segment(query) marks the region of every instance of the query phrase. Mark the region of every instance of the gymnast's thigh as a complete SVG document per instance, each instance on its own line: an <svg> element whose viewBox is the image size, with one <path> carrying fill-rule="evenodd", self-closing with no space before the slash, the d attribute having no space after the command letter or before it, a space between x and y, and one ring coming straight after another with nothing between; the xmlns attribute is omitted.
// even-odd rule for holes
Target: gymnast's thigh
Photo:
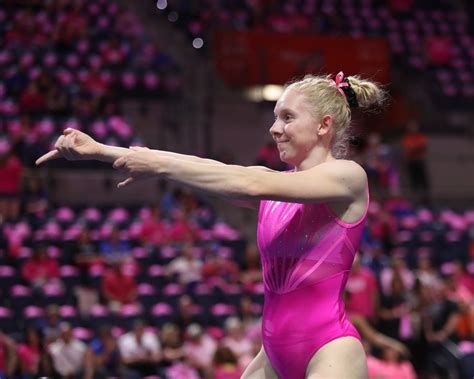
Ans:
<svg viewBox="0 0 474 379"><path fill-rule="evenodd" d="M261 350L251 362L246 369L242 375L240 379L279 379L269 360L262 346Z"/></svg>
<svg viewBox="0 0 474 379"><path fill-rule="evenodd" d="M305 377L309 379L368 379L368 373L366 355L361 342L356 338L349 336L344 336L331 341L323 346L314 354L309 363L307 368Z"/></svg>

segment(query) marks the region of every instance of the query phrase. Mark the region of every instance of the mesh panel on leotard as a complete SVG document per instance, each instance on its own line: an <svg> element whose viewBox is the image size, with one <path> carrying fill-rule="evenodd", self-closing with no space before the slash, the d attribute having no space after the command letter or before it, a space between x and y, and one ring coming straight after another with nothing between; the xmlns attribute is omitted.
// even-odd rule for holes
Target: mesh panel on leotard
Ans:
<svg viewBox="0 0 474 379"><path fill-rule="evenodd" d="M324 204L305 204L274 201L261 201L257 234L259 247L261 254L265 286L270 290L279 293L287 292L302 286L315 283L337 273L350 270L354 255L354 246L358 244L363 225L362 222L354 228L346 228L338 222Z"/></svg>

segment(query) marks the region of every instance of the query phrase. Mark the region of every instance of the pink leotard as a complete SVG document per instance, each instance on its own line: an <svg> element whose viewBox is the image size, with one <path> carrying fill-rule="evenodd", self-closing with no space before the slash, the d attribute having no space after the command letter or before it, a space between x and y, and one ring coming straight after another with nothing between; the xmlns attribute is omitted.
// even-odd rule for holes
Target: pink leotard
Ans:
<svg viewBox="0 0 474 379"><path fill-rule="evenodd" d="M360 335L347 318L345 313L342 295L366 219L367 211L359 221L353 224L348 224L339 219L326 204L307 204L272 201L261 201L258 220L257 238L262 260L265 291L262 327L262 337L264 349L273 367L281 379L303 379L310 359L322 346L334 339L345 336L352 336L360 340Z"/></svg>

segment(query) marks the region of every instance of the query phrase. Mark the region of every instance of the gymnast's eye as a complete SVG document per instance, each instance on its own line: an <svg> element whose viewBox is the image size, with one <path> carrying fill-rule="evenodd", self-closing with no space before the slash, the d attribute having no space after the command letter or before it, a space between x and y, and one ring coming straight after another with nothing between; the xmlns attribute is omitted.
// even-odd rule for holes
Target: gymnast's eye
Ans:
<svg viewBox="0 0 474 379"><path fill-rule="evenodd" d="M285 113L283 119L284 117L285 122L291 122L294 118L294 116L290 113Z"/></svg>

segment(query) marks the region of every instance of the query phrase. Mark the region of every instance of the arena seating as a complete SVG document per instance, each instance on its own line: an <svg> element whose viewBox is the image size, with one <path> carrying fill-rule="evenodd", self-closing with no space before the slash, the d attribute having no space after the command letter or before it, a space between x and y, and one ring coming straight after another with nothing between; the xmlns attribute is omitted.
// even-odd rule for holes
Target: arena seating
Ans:
<svg viewBox="0 0 474 379"><path fill-rule="evenodd" d="M140 145L135 135L133 128L122 116L120 103L123 98L145 96L150 99L178 93L180 85L180 69L170 56L160 51L159 47L148 38L134 14L121 9L116 3L88 1L79 1L74 3L8 2L0 4L0 41L2 45L0 56L0 134L14 145L25 164L31 166L40 153L47 151L60 133L67 127L77 128L89 133L99 141L121 146Z"/></svg>
<svg viewBox="0 0 474 379"><path fill-rule="evenodd" d="M423 76L427 82L437 83L432 89L435 95L450 98L474 98L473 56L474 52L474 37L469 32L467 14L449 2L437 1L414 2L405 9L397 5L397 1L382 2L369 0L297 0L281 2L266 2L262 1L250 2L213 3L212 7L208 6L206 1L196 1L192 6L184 2L170 0L164 13L176 12L179 16L177 23L192 37L212 38L208 34L216 30L232 29L237 30L260 29L283 33L313 33L327 35L346 35L354 37L383 37L387 39L391 49L393 61L404 69Z"/></svg>

